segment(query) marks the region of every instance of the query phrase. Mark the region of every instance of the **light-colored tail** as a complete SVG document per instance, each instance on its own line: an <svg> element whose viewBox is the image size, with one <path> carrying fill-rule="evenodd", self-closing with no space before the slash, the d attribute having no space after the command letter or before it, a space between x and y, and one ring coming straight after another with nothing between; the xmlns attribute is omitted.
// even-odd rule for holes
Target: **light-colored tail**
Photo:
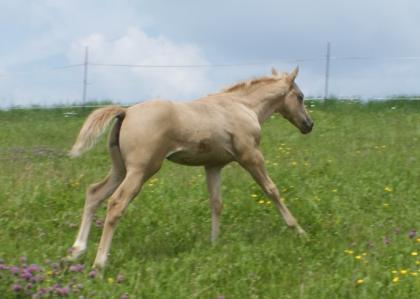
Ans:
<svg viewBox="0 0 420 299"><path fill-rule="evenodd" d="M74 157L79 156L94 146L109 124L113 118L118 117L124 117L126 109L118 106L108 106L96 110L91 113L83 125L80 131L76 141L68 155Z"/></svg>

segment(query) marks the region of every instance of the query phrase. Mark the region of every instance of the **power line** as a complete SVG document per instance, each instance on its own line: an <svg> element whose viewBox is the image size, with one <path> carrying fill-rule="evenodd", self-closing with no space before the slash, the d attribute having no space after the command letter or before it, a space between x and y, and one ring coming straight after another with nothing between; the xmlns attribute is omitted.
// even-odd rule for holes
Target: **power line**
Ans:
<svg viewBox="0 0 420 299"><path fill-rule="evenodd" d="M92 66L115 67L121 67L144 68L225 68L240 67L259 66L263 66L272 65L276 64L280 62L300 62L320 60L323 58L313 58L291 59L286 59L269 62L260 62L238 63L214 64L186 64L172 65L164 64L160 65L154 64L119 64L97 63L88 63Z"/></svg>
<svg viewBox="0 0 420 299"><path fill-rule="evenodd" d="M166 69L211 68L230 68L241 67L264 66L269 66L281 63L299 63L315 61L325 61L325 57L321 56L319 57L300 58L292 59L279 59L268 62L256 62L234 63L219 63L197 64L180 64L176 65L168 64L127 64L109 63L91 62L67 65L43 69L22 71L9 71L0 75L0 77L9 77L9 74L28 74L44 72L48 72L66 69L90 66L97 67L109 67L132 68L147 68ZM330 60L338 61L343 60L410 60L408 61L416 60L420 60L420 56L345 56L330 56Z"/></svg>

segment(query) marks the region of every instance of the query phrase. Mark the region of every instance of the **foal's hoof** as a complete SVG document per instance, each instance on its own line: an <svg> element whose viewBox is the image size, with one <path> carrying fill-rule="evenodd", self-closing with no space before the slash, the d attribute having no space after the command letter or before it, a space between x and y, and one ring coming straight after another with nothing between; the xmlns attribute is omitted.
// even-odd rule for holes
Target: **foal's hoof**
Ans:
<svg viewBox="0 0 420 299"><path fill-rule="evenodd" d="M92 265L92 270L90 271L88 275L90 278L97 279L103 279L104 277L104 268L101 268L94 265L93 267Z"/></svg>
<svg viewBox="0 0 420 299"><path fill-rule="evenodd" d="M296 230L299 236L305 240L308 240L309 238L308 234L299 226L298 227L297 225Z"/></svg>
<svg viewBox="0 0 420 299"><path fill-rule="evenodd" d="M97 264L93 264L91 270L92 268L91 272L95 273L95 277L98 279L104 279L105 269L105 267Z"/></svg>
<svg viewBox="0 0 420 299"><path fill-rule="evenodd" d="M67 263L74 262L78 260L83 256L86 251L84 250L79 251L75 248L73 247L68 250L68 254L66 257L62 258L62 261Z"/></svg>

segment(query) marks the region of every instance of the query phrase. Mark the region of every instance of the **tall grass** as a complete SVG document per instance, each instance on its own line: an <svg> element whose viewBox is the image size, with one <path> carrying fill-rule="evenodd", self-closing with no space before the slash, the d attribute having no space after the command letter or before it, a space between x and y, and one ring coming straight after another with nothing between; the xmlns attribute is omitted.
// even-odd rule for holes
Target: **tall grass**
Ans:
<svg viewBox="0 0 420 299"><path fill-rule="evenodd" d="M104 278L91 278L90 267L95 255L105 208L100 208L91 234L89 251L79 267L63 265L58 262L72 244L79 224L86 186L105 177L110 164L104 140L90 152L78 159L70 159L65 155L90 110L75 110L76 114L67 114L71 109L0 111L0 290L2 298L24 297L44 290L52 297L118 298L125 293L131 298L415 298L420 292L420 208L420 102L396 100L392 101L363 103L352 101L306 102L315 122L314 132L304 136L279 116L272 117L263 127L262 148L270 174L278 186L289 208L309 235L309 240L304 240L288 229L255 183L236 163L223 170L222 188L224 204L219 243L210 247L210 217L203 169L166 163L128 208L117 229ZM38 278L33 281L22 276L32 263L40 267L30 275Z"/></svg>

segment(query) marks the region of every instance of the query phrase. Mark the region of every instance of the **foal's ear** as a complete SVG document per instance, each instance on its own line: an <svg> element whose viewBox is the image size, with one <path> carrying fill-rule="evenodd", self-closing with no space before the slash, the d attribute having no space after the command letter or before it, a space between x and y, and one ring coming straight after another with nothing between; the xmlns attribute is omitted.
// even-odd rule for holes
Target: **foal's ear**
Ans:
<svg viewBox="0 0 420 299"><path fill-rule="evenodd" d="M299 72L299 68L297 65L294 70L288 75L289 80L292 82L294 82Z"/></svg>
<svg viewBox="0 0 420 299"><path fill-rule="evenodd" d="M273 67L272 66L271 72L273 76L277 76L278 74L277 70Z"/></svg>

